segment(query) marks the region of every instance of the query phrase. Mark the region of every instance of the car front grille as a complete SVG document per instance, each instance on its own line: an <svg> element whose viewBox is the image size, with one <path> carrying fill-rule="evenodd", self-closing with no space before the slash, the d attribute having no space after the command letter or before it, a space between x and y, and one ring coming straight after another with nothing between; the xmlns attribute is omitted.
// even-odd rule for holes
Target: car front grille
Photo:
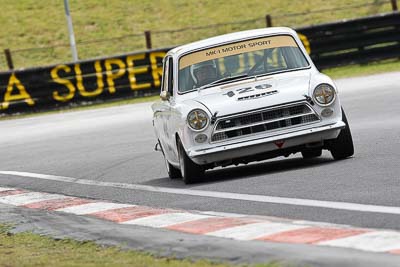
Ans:
<svg viewBox="0 0 400 267"><path fill-rule="evenodd" d="M234 138L246 136L284 129L292 127L296 127L319 121L319 117L315 113L312 108L305 103L303 103L290 105L277 107L277 108L270 109L219 119L216 124L211 140L211 142L216 142L229 140Z"/></svg>

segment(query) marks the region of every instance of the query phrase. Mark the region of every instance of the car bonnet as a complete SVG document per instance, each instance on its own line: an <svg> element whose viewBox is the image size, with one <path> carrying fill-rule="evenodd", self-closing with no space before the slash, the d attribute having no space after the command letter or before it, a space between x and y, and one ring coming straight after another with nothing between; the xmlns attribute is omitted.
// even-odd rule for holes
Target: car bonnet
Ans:
<svg viewBox="0 0 400 267"><path fill-rule="evenodd" d="M243 81L217 86L197 92L192 92L199 95L191 99L198 102L207 107L213 115L216 111L219 117L231 114L246 112L252 110L274 106L287 103L305 100L305 95L309 95L310 72L303 72L296 74L282 74L256 79L248 79Z"/></svg>

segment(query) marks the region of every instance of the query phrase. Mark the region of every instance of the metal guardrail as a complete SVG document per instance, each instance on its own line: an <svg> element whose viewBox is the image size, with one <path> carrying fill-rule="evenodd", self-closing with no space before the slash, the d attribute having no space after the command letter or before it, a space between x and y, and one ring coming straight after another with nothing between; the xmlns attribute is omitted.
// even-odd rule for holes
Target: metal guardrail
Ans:
<svg viewBox="0 0 400 267"><path fill-rule="evenodd" d="M311 53L311 57L319 69L323 69L328 68L352 64L362 64L374 61L400 57L400 12L394 12L392 13L338 22L324 24L308 27L298 28L297 31L306 36L310 44Z"/></svg>
<svg viewBox="0 0 400 267"><path fill-rule="evenodd" d="M22 111L32 111L55 108L64 106L123 98L130 97L140 97L155 94L160 86L162 71L162 60L169 48L152 50L111 57L55 65L11 71L0 73L0 114L9 114Z"/></svg>
<svg viewBox="0 0 400 267"><path fill-rule="evenodd" d="M0 73L0 114L8 114L22 111L27 112L42 109L50 109L62 106L120 98L131 98L158 94L162 72L162 60L165 54L170 48L159 49L108 57L36 68L31 68L4 72ZM358 63L360 64L382 59L395 58L400 58L400 12L392 12L363 18L305 27L297 29L303 42L309 49L311 56L318 69Z"/></svg>

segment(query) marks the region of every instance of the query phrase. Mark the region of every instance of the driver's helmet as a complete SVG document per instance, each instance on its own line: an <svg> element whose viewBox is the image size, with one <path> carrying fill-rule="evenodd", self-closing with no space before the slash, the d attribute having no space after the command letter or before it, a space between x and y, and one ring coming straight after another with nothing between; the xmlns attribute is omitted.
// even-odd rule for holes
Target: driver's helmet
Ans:
<svg viewBox="0 0 400 267"><path fill-rule="evenodd" d="M214 60L209 60L207 61L201 62L190 66L190 72L193 80L197 86L201 86L211 82L214 81L217 77L217 68L215 63Z"/></svg>

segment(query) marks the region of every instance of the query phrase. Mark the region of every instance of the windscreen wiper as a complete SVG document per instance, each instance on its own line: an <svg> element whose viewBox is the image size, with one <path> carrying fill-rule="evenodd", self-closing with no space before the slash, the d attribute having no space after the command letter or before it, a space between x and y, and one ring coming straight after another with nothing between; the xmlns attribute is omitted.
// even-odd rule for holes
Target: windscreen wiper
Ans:
<svg viewBox="0 0 400 267"><path fill-rule="evenodd" d="M231 76L225 77L212 82L208 84L202 86L198 88L198 91L211 87L217 84L224 83L224 82L236 80L244 78L250 77L249 75L245 74L239 74L241 75Z"/></svg>

